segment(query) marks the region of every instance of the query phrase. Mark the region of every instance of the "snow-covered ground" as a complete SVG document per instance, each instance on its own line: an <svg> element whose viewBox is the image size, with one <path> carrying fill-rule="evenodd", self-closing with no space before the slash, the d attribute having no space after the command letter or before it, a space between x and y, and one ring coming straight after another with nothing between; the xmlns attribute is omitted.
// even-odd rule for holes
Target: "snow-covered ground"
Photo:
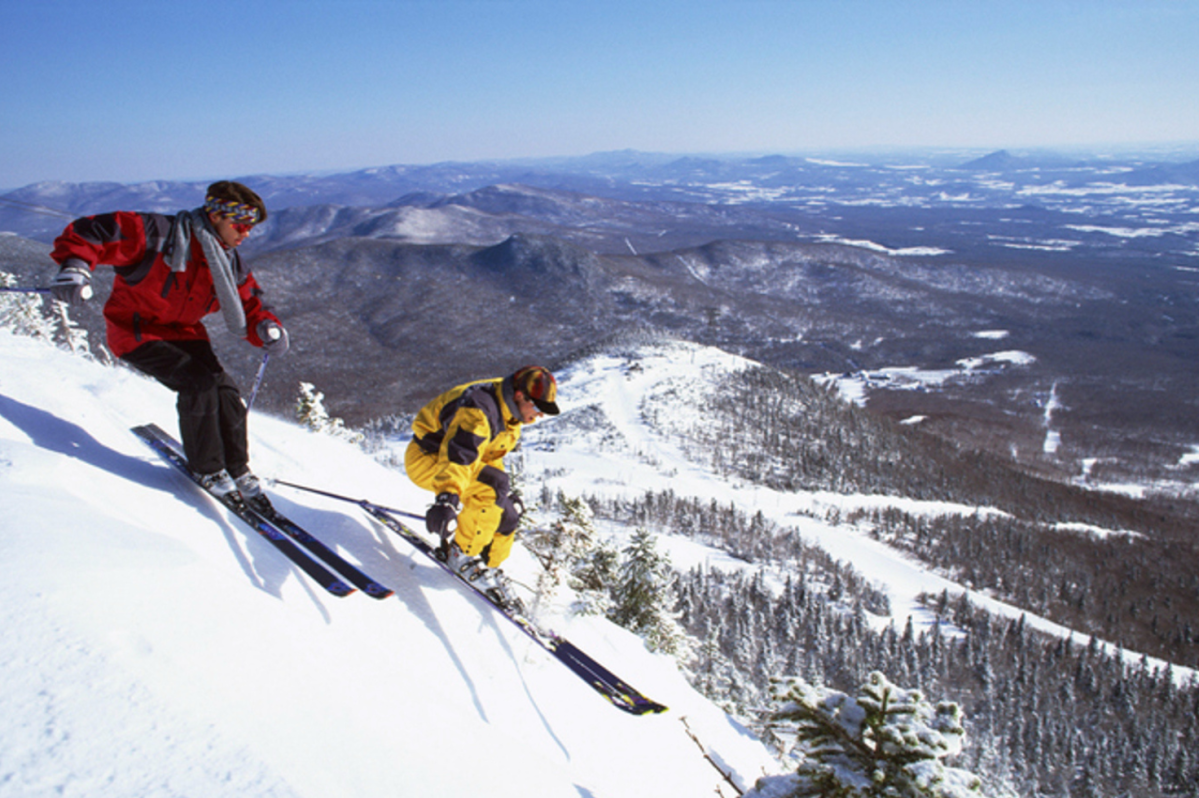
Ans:
<svg viewBox="0 0 1199 798"><path fill-rule="evenodd" d="M269 545L165 465L128 431L141 422L176 429L173 395L151 381L0 331L0 612L0 796L447 796L612 798L734 794L686 729L742 789L782 769L751 735L691 689L668 657L650 654L636 637L598 618L567 618L561 607L549 607L543 620L670 711L638 718L620 712L428 561L347 503L278 487L276 505L397 592L380 602L359 593L341 600L324 593ZM682 344L644 346L636 358L602 355L560 371L562 416L533 425L512 464L526 484L582 494L635 496L662 489L763 513L848 562L889 594L896 622L928 620L914 599L918 593L960 589L855 530L820 522L827 509L870 505L882 498L782 493L720 480L648 425L641 410L647 397L672 396L671 413L700 413L690 398L747 363L717 350ZM421 513L430 497L350 444L256 412L250 421L253 464L258 473ZM745 567L692 542L663 536L660 543L678 566ZM505 568L524 584L534 584L537 566L519 547ZM981 508L909 503L909 512L976 512ZM1001 614L1019 612L983 595L971 599ZM566 421L590 415L602 420L591 426ZM1069 631L1031 618L1049 632Z"/></svg>
<svg viewBox="0 0 1199 798"><path fill-rule="evenodd" d="M750 735L688 687L670 658L649 654L638 639L600 619L547 619L552 626L671 711L637 718L619 711L400 539L372 525L355 506L279 488L276 504L393 589L397 596L380 602L359 593L339 600L321 591L268 544L171 470L129 432L129 426L150 421L175 430L173 395L125 369L109 369L0 330L0 641L0 796L139 796L490 796L602 797L712 795L724 780L688 735L683 719L743 788L779 767ZM348 444L255 413L251 444L258 473L423 511L429 497ZM517 554L509 566L519 578L533 563Z"/></svg>

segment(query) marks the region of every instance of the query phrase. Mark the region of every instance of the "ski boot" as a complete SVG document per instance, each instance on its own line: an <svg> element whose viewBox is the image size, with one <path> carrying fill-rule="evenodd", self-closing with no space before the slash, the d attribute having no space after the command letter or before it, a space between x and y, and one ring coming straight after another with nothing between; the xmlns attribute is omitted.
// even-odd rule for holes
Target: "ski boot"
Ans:
<svg viewBox="0 0 1199 798"><path fill-rule="evenodd" d="M515 593L510 579L498 568L480 567L479 572L473 582L478 588L503 610L519 615L524 615L524 606L522 601Z"/></svg>
<svg viewBox="0 0 1199 798"><path fill-rule="evenodd" d="M274 509L269 499L263 490L259 478L251 471L246 471L245 473L235 478L234 483L243 500L255 511L263 513L270 513Z"/></svg>
<svg viewBox="0 0 1199 798"><path fill-rule="evenodd" d="M223 502L230 503L240 502L241 498L237 485L224 468L214 473L200 475L198 482L202 488Z"/></svg>

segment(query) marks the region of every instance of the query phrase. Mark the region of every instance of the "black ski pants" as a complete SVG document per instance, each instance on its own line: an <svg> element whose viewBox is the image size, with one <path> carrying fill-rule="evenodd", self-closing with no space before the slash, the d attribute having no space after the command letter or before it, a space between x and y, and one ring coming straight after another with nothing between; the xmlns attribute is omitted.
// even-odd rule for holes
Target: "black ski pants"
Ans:
<svg viewBox="0 0 1199 798"><path fill-rule="evenodd" d="M247 410L237 386L222 368L209 342L205 340L149 341L126 354L121 359L176 392L181 440L189 465L196 473L207 474L225 468L234 478L248 471Z"/></svg>

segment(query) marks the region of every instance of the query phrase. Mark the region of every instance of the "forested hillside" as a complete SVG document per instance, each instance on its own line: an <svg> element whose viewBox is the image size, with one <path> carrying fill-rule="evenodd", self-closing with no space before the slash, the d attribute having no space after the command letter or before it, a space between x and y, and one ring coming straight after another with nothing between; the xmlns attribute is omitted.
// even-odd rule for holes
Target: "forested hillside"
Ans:
<svg viewBox="0 0 1199 798"><path fill-rule="evenodd" d="M691 539L719 548L746 565L737 571L711 567L684 569L674 585L674 610L691 643L681 658L695 685L768 738L772 680L791 674L847 691L875 670L937 696L962 703L969 733L964 767L1027 795L1192 795L1199 780L1199 686L1159 662L1195 667L1199 647L1193 619L1199 617L1198 560L1183 523L1163 523L1138 502L1037 479L995 459L964 451L910 428L874 417L809 379L753 365L729 375L699 364L643 393L635 412L648 428L733 484L769 486L780 492L873 497L871 510L827 499L819 520L883 542L963 586L923 596L934 623L879 623L894 612L870 578L805 542L794 528L724 503L657 489L616 498L604 492L588 499L597 517L626 528ZM565 435L580 434L615 451L628 451L628 437L605 413L599 397L572 413ZM1023 618L993 615L966 599L964 589L976 590L1077 631L1085 643L1032 629ZM624 362L630 380L642 369L638 345L595 347ZM666 468L662 456L640 448L627 452L652 468ZM1159 658L1128 661L1124 648Z"/></svg>
<svg viewBox="0 0 1199 798"><path fill-rule="evenodd" d="M682 385L645 403L645 417L718 472L784 490L824 490L942 501L1000 511L935 517L914 516L897 508L857 513L835 520L859 526L971 588L988 591L1031 612L1190 668L1199 665L1199 548L1189 519L1162 515L1138 501L1035 478L991 456L957 448L944 441L876 417L806 378L756 367L700 396L686 395ZM683 428L675 424L672 403L701 401L708 410L702 423Z"/></svg>

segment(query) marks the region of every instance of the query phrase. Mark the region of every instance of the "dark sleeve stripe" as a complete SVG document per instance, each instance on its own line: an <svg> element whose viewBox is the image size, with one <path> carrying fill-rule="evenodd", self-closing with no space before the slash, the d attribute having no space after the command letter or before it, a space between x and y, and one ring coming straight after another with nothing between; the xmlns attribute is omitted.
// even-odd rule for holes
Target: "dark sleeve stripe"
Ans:
<svg viewBox="0 0 1199 798"><path fill-rule="evenodd" d="M450 462L461 465L469 465L475 462L479 455L479 448L483 441L483 438L468 431L460 428L446 446L447 456Z"/></svg>
<svg viewBox="0 0 1199 798"><path fill-rule="evenodd" d="M496 494L498 499L503 500L510 494L510 477L506 472L498 468L489 465L481 469L478 477L478 481L491 488Z"/></svg>
<svg viewBox="0 0 1199 798"><path fill-rule="evenodd" d="M72 226L75 233L90 244L101 245L123 239L115 214L110 213L77 219Z"/></svg>

